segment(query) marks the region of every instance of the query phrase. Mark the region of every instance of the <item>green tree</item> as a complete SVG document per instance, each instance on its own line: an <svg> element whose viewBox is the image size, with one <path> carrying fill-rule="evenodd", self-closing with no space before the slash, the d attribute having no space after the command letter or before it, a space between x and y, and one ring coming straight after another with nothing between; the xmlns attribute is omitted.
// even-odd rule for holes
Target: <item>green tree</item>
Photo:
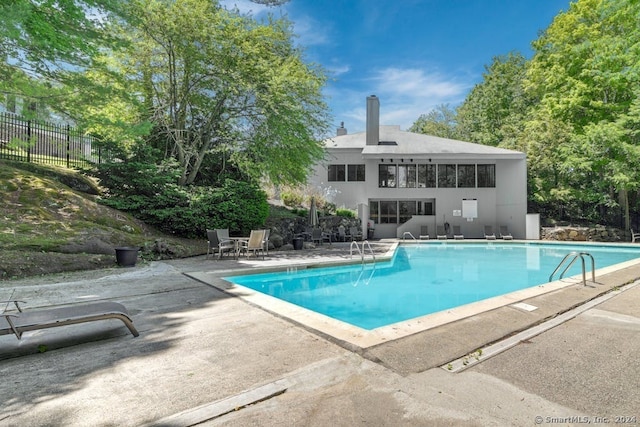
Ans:
<svg viewBox="0 0 640 427"><path fill-rule="evenodd" d="M610 208L622 206L625 228L629 228L628 192L637 190L639 178L637 144L639 140L633 138L634 108L638 98L637 88L640 83L640 24L640 2L630 1L581 0L571 4L568 11L557 16L551 25L534 44L535 54L528 68L525 86L529 94L537 99L536 119L563 123L571 129L571 139L550 139L545 143L556 147L553 151L559 155L565 174L563 184L574 190L575 206L588 201L599 207L590 215L603 216Z"/></svg>
<svg viewBox="0 0 640 427"><path fill-rule="evenodd" d="M525 75L527 61L520 53L512 52L507 55L494 57L492 63L486 67L486 71L483 75L483 81L475 86L457 110L458 135L461 139L487 145L519 149L518 137L522 134L526 111L531 102L524 92L522 83Z"/></svg>
<svg viewBox="0 0 640 427"><path fill-rule="evenodd" d="M273 182L304 182L309 166L322 157L323 152L319 136L325 133L329 122L321 91L326 78L320 69L304 62L300 51L293 46L290 25L285 19L272 19L263 25L248 17L231 12L208 0L180 0L176 1L138 0L130 4L132 20L122 24L122 33L131 36L131 50L125 55L115 55L108 60L125 78L118 81L129 83L128 92L138 95L140 115L146 114L154 125L157 140L163 141L167 156L176 157L181 169L179 184L187 185L195 182L207 154L223 153L226 159L236 165L250 178L268 177ZM112 106L105 105L101 111L114 110Z"/></svg>
<svg viewBox="0 0 640 427"><path fill-rule="evenodd" d="M451 108L448 104L442 104L437 106L429 112L420 116L409 129L410 132L413 132L441 137L445 138L454 139L457 137L456 124L456 111Z"/></svg>

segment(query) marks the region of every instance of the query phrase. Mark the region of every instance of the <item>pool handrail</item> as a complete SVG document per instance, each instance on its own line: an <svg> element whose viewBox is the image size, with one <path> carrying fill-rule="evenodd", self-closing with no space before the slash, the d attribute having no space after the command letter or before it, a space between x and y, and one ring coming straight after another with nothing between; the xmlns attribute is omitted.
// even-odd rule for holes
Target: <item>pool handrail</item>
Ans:
<svg viewBox="0 0 640 427"><path fill-rule="evenodd" d="M588 286L586 282L586 270L584 256L588 256L591 260L592 274L592 282L595 283L595 262L593 257L590 253L584 252L575 252L575 251L567 254L558 265L549 277L549 282L551 282L553 277L556 273L569 257L574 256L559 276L560 281L563 277L563 276L578 258L580 258L582 266L582 281L584 286Z"/></svg>
<svg viewBox="0 0 640 427"><path fill-rule="evenodd" d="M365 243L367 247L368 247L373 259L374 264L376 260L375 258L375 254L368 240L364 240L362 243L362 250L361 250L356 241L352 241L350 247L350 258L354 257L353 256L353 248L355 247L357 251L360 255L361 257L362 263L364 263L364 259Z"/></svg>

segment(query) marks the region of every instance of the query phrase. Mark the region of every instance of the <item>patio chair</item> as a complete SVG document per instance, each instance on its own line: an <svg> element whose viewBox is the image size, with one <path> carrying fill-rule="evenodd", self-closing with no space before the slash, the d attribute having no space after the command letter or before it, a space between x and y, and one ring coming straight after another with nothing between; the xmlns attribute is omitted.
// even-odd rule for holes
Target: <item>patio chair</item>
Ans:
<svg viewBox="0 0 640 427"><path fill-rule="evenodd" d="M500 237L504 240L511 240L514 238L513 237L509 231L507 226L500 226L499 229L499 233Z"/></svg>
<svg viewBox="0 0 640 427"><path fill-rule="evenodd" d="M485 239L490 240L495 240L496 238L496 236L492 229L492 226L484 226L484 231Z"/></svg>
<svg viewBox="0 0 640 427"><path fill-rule="evenodd" d="M322 229L318 228L314 228L311 232L311 239L312 243L316 243L321 246L323 240L323 236Z"/></svg>
<svg viewBox="0 0 640 427"><path fill-rule="evenodd" d="M207 256L208 256L210 250L214 253L218 253L218 259L222 259L221 258L224 253L235 255L236 245L235 241L229 238L229 229L216 229L211 233L209 233L213 230L207 230L207 233L209 241L209 246Z"/></svg>
<svg viewBox="0 0 640 427"><path fill-rule="evenodd" d="M350 232L351 240L354 241L358 241L362 240L362 232L357 228L359 227L352 226L354 227L350 227Z"/></svg>
<svg viewBox="0 0 640 427"><path fill-rule="evenodd" d="M464 239L464 236L461 231L461 227L458 225L454 225L453 228L453 235L454 239L459 240Z"/></svg>
<svg viewBox="0 0 640 427"><path fill-rule="evenodd" d="M344 226L343 225L339 225L341 226L338 226L337 240L344 242L346 241L346 231Z"/></svg>
<svg viewBox="0 0 640 427"><path fill-rule="evenodd" d="M428 226L421 226L420 229L419 239L424 240L429 240Z"/></svg>
<svg viewBox="0 0 640 427"><path fill-rule="evenodd" d="M322 242L326 241L330 243L328 244L331 245L333 240L331 232L322 231Z"/></svg>
<svg viewBox="0 0 640 427"><path fill-rule="evenodd" d="M633 229L630 229L631 233L632 243L634 243L637 241L635 240L640 240L640 233L636 232L635 233Z"/></svg>
<svg viewBox="0 0 640 427"><path fill-rule="evenodd" d="M244 252L247 257L249 256L249 252L253 252L257 258L258 252L262 252L263 260L265 255L264 246L264 238L265 230L251 230L251 232L248 240L245 241L243 240L240 241L239 252Z"/></svg>
<svg viewBox="0 0 640 427"><path fill-rule="evenodd" d="M119 319L125 324L135 338L139 335L127 310L122 304L114 302L97 302L73 306L34 310L24 312L20 306L23 301L11 300L13 301L1 301L5 303L13 303L18 311L3 311L0 317L0 335L14 334L20 340L24 332L55 327L109 319Z"/></svg>
<svg viewBox="0 0 640 427"><path fill-rule="evenodd" d="M437 231L436 233L437 239L441 240L445 240L448 238L447 233L444 226L440 225L438 226L437 227Z"/></svg>

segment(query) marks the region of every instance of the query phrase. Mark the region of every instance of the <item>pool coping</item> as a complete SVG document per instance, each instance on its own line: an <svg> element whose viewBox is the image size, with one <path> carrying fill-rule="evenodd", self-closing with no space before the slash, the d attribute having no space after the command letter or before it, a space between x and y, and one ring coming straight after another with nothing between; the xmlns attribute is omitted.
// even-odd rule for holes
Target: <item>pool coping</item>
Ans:
<svg viewBox="0 0 640 427"><path fill-rule="evenodd" d="M545 295L573 288L584 288L581 274L498 296L370 330L363 329L313 311L228 281L222 278L229 275L254 274L292 269L322 267L355 264L352 260L333 260L324 262L315 260L311 262L298 262L287 265L274 266L245 269L235 269L231 272L194 272L185 274L195 279L241 299L251 305L262 309L278 317L288 320L348 349L360 352L394 341L467 319L506 307L522 311L528 311L516 304L524 303L537 309L539 304L536 299ZM599 278L632 267L640 266L640 258L595 270L596 282L591 290L585 290L588 296L585 302L610 291L620 285L607 285L600 283ZM481 239L405 242L399 240L391 245L385 254L375 260L390 260L399 244L441 244L488 243ZM503 241L497 240L488 242L494 244L516 243L539 244L614 246L624 247L632 244L618 243L609 244L602 242L556 242L519 240ZM532 326L560 313L556 312L542 316L533 316ZM576 305L572 304L559 312L572 309ZM372 262L371 258L365 258L362 262Z"/></svg>

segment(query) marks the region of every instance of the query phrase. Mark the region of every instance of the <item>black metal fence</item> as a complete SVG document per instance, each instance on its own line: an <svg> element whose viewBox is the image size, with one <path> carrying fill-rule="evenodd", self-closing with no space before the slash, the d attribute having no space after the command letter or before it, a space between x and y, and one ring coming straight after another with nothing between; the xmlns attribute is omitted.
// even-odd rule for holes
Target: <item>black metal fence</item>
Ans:
<svg viewBox="0 0 640 427"><path fill-rule="evenodd" d="M12 113L4 113L0 114L0 158L19 161L45 163L74 168L80 168L88 166L92 163L100 163L100 153L94 150L94 138L84 135L77 129L68 125L61 125L39 121L24 119Z"/></svg>

